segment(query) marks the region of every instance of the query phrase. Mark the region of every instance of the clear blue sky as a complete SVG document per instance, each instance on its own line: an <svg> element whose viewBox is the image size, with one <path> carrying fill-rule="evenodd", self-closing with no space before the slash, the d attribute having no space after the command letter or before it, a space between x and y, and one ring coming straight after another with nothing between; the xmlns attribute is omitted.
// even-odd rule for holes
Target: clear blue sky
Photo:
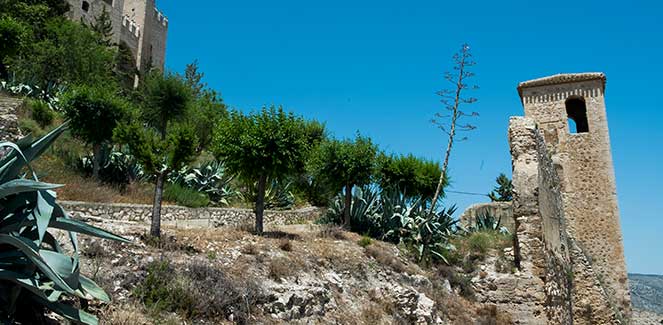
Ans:
<svg viewBox="0 0 663 325"><path fill-rule="evenodd" d="M434 91L446 86L442 72L451 69L451 57L464 41L470 43L478 65L474 69L481 89L474 94L480 100L472 107L482 115L476 121L479 129L470 135L470 140L457 144L450 166L454 190L488 193L500 171L510 174L510 157L506 135L509 116L522 115L523 111L515 88L518 82L561 72L603 71L607 74L607 104L628 268L630 272L663 274L663 169L660 165L663 152L663 119L660 76L663 72L663 5L658 1L387 1L204 1L186 2L161 0L158 5L170 19L166 63L171 70L182 71L186 63L198 59L208 83L220 92L231 107L247 110L274 103L308 117L324 121L336 137L350 137L358 130L374 139L384 150L439 159L446 139L428 120L442 108ZM484 198L450 194L445 203L457 203L461 209Z"/></svg>

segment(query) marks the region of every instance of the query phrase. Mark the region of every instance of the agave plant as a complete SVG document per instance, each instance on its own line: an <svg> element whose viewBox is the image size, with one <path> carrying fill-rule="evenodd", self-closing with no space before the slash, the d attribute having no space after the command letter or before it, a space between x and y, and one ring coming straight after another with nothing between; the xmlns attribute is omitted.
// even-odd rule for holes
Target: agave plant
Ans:
<svg viewBox="0 0 663 325"><path fill-rule="evenodd" d="M265 190L265 197L264 199L265 209L288 209L295 205L295 199L294 195L290 189L292 182L285 182L274 179L266 181L269 185ZM255 202L257 195L257 182L253 182L247 189L240 198L247 202Z"/></svg>
<svg viewBox="0 0 663 325"><path fill-rule="evenodd" d="M10 81L0 81L0 91L16 96L40 99L47 103L50 109L55 110L59 110L59 95L63 93L66 87L53 83L49 83L45 89L42 89L38 86L33 86L19 81L12 75Z"/></svg>
<svg viewBox="0 0 663 325"><path fill-rule="evenodd" d="M66 298L97 299L106 302L110 301L109 296L96 284L88 278L80 274L80 266L77 239L77 233L126 242L126 239L76 220L72 219L56 201L56 194L53 190L61 186L40 182L28 163L43 153L64 130L64 124L35 142L30 137L19 140L16 144L8 142L0 143L0 148L7 148L11 150L5 156L0 158L0 322L7 323L21 322L25 324L41 322L46 308L72 321L87 324L97 324L98 320L95 316L66 303ZM67 255L53 233L53 229L63 231L67 234L73 248L73 255ZM26 169L33 179L27 179L21 172Z"/></svg>
<svg viewBox="0 0 663 325"><path fill-rule="evenodd" d="M496 218L492 215L488 213L482 213L477 215L475 221L474 225L469 226L465 231L469 233L470 232L487 231L494 231L507 234L509 232L507 228L501 225L501 218Z"/></svg>
<svg viewBox="0 0 663 325"><path fill-rule="evenodd" d="M142 167L138 162L136 158L132 155L124 147L117 150L113 148L104 146L101 153L100 169L99 174L102 181L113 184L122 185L126 185L146 177ZM88 175L92 175L93 167L93 155L88 155L80 158L79 168Z"/></svg>
<svg viewBox="0 0 663 325"><path fill-rule="evenodd" d="M179 171L171 173L169 180L170 183L177 184L181 186L190 188L194 190L205 194L209 197L211 201L217 205L228 205L231 198L238 196L238 192L231 187L231 183L235 176L228 174L224 164L220 161L213 160L202 164L197 168L191 168L185 167Z"/></svg>
<svg viewBox="0 0 663 325"><path fill-rule="evenodd" d="M436 211L428 211L423 205L421 199L417 199L408 205L402 207L393 214L392 218L397 219L401 226L398 230L392 230L386 235L395 236L394 232L398 231L398 236L403 243L414 251L418 262L429 262L435 260L440 260L449 263L443 253L447 250L454 249L449 242L450 237L455 233L458 220L454 220L452 216L456 209L454 206Z"/></svg>
<svg viewBox="0 0 663 325"><path fill-rule="evenodd" d="M365 186L363 187L356 187L353 192L350 210L351 230L358 233L365 234L373 237L380 238L382 234L380 231L380 221L382 217L381 212L381 203L379 193L375 187ZM342 192L333 199L325 215L324 222L331 223L342 223L345 203L345 198Z"/></svg>

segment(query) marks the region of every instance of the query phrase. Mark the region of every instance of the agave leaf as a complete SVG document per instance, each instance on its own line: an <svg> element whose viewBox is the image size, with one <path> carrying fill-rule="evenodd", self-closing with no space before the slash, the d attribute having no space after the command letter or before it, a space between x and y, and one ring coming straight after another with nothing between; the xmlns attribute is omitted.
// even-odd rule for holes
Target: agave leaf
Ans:
<svg viewBox="0 0 663 325"><path fill-rule="evenodd" d="M40 250L39 253L44 260L71 288L79 288L79 277L80 271L77 259L63 254L48 250Z"/></svg>
<svg viewBox="0 0 663 325"><path fill-rule="evenodd" d="M48 296L46 296L40 285L37 280L24 274L11 271L4 270L0 270L0 280L13 282L19 286L28 290L34 294L48 301L56 301L60 298L60 293L56 290Z"/></svg>
<svg viewBox="0 0 663 325"><path fill-rule="evenodd" d="M26 192L38 190L50 190L58 188L63 185L45 183L37 181L26 179L15 179L0 185L0 199L4 198L10 195Z"/></svg>
<svg viewBox="0 0 663 325"><path fill-rule="evenodd" d="M15 237L3 234L0 234L0 244L6 244L15 247L25 254L40 270L60 288L70 294L75 294L73 289L47 264L38 252L38 247L32 242L22 237Z"/></svg>
<svg viewBox="0 0 663 325"><path fill-rule="evenodd" d="M84 293L89 294L93 298L99 299L104 302L111 302L111 300L107 293L92 280L80 274L80 285Z"/></svg>
<svg viewBox="0 0 663 325"><path fill-rule="evenodd" d="M59 217L54 220L51 220L50 227L64 230L93 236L101 238L119 241L127 243L131 242L127 239L109 232L100 228L95 227L79 221L72 219L61 217Z"/></svg>
<svg viewBox="0 0 663 325"><path fill-rule="evenodd" d="M45 191L37 191L37 205L32 214L35 218L38 232L38 244L40 244L48 227L50 221L52 217L55 201L54 203L55 198Z"/></svg>
<svg viewBox="0 0 663 325"><path fill-rule="evenodd" d="M64 304L55 302L51 302L47 300L39 301L48 308L60 315L72 321L79 323L91 325L98 325L99 322L97 317L91 314L73 307L69 305Z"/></svg>
<svg viewBox="0 0 663 325"><path fill-rule="evenodd" d="M32 138L27 137L18 141L18 145L11 145L14 150L0 160L0 181L7 181L16 178L23 167L43 153L67 127L67 122L64 123L36 141L30 143L26 143ZM18 160L18 155L22 156L23 161Z"/></svg>

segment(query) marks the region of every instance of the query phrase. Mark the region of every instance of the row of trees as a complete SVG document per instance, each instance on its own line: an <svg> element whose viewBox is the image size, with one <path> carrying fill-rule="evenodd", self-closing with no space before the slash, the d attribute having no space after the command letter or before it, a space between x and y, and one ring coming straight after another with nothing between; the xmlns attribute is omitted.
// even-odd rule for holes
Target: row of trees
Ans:
<svg viewBox="0 0 663 325"><path fill-rule="evenodd" d="M448 181L446 171L458 131L474 129L472 125L462 122L464 118L476 116L461 109L461 105L474 103L475 99L463 96L465 90L474 88L465 82L474 75L467 69L474 64L468 46L464 45L455 57L455 72L445 76L455 87L439 92L449 114L438 114L435 122L450 136L441 164L409 155L399 156L383 154L370 139L360 135L350 139L333 139L328 136L323 124L286 112L280 107L271 107L247 114L237 111L228 113L219 95L202 82L203 74L199 72L196 63L190 64L182 75L168 72L144 71L138 89L133 88L133 77L136 73L133 60L122 45L110 42L112 31L107 13L103 13L92 27L67 20L63 15L69 8L65 1L58 0L0 0L0 37L3 41L0 50L0 77L7 80L10 76L45 89L65 85L67 89L60 102L65 116L70 122L72 134L89 144L93 150L93 176L98 179L103 149L113 144L124 145L138 161L155 185L153 212L152 235L160 235L160 210L165 181L172 172L188 164L205 150L211 153L248 184L255 184L256 231L261 234L265 192L269 181L293 176L330 197L342 191L345 200L344 223L348 227L353 188L374 182L383 187L398 187L408 196L422 198L423 205L432 212Z"/></svg>

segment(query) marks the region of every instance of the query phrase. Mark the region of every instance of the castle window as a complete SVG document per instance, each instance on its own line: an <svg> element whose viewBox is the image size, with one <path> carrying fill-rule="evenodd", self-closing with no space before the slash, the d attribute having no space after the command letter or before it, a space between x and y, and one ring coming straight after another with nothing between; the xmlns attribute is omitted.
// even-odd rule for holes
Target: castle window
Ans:
<svg viewBox="0 0 663 325"><path fill-rule="evenodd" d="M113 5L113 0L104 0L104 2L112 7Z"/></svg>
<svg viewBox="0 0 663 325"><path fill-rule="evenodd" d="M88 12L90 8L90 6L89 2L85 1L83 1L82 4L82 9L84 12Z"/></svg>
<svg viewBox="0 0 663 325"><path fill-rule="evenodd" d="M567 99L565 103L569 126L569 133L584 133L589 132L589 128L588 124L586 104L584 98L579 96L572 96Z"/></svg>

